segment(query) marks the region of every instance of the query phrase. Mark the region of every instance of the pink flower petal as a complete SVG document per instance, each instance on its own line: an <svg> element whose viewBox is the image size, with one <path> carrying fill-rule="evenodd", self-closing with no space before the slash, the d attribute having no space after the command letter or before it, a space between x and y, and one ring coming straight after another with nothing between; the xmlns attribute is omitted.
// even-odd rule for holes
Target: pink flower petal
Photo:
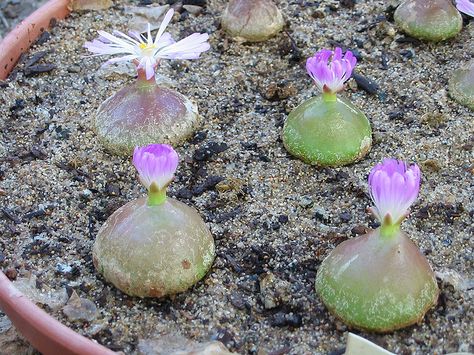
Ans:
<svg viewBox="0 0 474 355"><path fill-rule="evenodd" d="M392 159L386 159L381 163L376 165L372 170L369 176L370 195L375 205L374 211L381 223L387 214L391 216L394 223L400 223L402 219L406 216L410 207L416 199L419 191L421 175L419 167L415 164L408 167L405 162Z"/></svg>
<svg viewBox="0 0 474 355"><path fill-rule="evenodd" d="M173 178L175 172L178 165L179 159L178 155L171 146L164 144L153 144L143 147L136 147L133 154L133 163L139 174L139 179L148 190L154 182L160 190L167 187Z"/></svg>
<svg viewBox="0 0 474 355"><path fill-rule="evenodd" d="M343 57L341 48L337 47L334 52L326 49L319 50L313 57L307 59L306 66L307 72L313 79L320 90L323 91L329 90L329 92L336 93L343 90L345 81L346 81L351 77L353 69L358 61L353 54L348 50Z"/></svg>

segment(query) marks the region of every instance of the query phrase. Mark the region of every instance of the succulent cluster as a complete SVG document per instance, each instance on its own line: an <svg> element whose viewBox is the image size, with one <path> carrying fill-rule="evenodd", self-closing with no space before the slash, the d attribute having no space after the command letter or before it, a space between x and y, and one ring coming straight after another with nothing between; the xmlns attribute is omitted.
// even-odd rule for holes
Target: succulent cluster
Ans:
<svg viewBox="0 0 474 355"><path fill-rule="evenodd" d="M195 59L210 48L207 34L195 33L177 42L165 31L173 16L171 9L166 15L156 35L152 35L149 27L146 36L133 32L128 35L117 31L112 34L99 30L99 38L86 44L86 48L96 55L121 55L107 61L105 65L121 61L131 61L137 65L138 80L110 97L99 107L95 120L97 134L108 150L119 155L133 155L133 162L139 174L139 178L149 195L130 202L116 211L100 229L93 250L93 261L98 271L118 288L129 294L144 297L161 297L187 290L207 273L215 257L214 241L207 226L194 209L165 195L178 165L178 155L169 144L178 144L193 132L198 122L197 108L189 99L175 91L156 84L155 71L161 59ZM420 188L421 172L417 165L409 165L402 161L386 159L371 170L368 181L374 206L371 210L380 223L380 227L363 236L345 241L336 247L322 263L316 276L316 290L330 311L350 325L358 328L382 332L390 331L418 322L437 299L439 290L433 272L425 257L401 229L401 224L417 197ZM369 153L372 143L372 130L368 118L347 99L338 95L352 76L357 60L351 51L321 49L306 61L306 69L321 94L302 103L289 114L282 132L283 143L289 153L310 164L320 166L338 166L357 162ZM395 20L406 34L422 39L435 41L444 40L457 34L462 28L461 12L474 16L474 4L468 0L457 0L457 10L449 0L406 0L395 11ZM271 0L230 0L222 18L223 29L234 38L249 42L265 40L279 32L284 24L283 15ZM450 83L450 95L465 105L473 109L474 65L455 73Z"/></svg>

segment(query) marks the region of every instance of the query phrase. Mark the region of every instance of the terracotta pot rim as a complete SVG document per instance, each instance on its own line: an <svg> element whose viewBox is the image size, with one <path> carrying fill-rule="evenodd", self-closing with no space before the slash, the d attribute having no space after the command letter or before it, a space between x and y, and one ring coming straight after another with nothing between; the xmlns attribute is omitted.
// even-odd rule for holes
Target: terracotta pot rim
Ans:
<svg viewBox="0 0 474 355"><path fill-rule="evenodd" d="M8 33L0 43L0 80L5 80L13 69L18 61L22 53L26 52L42 32L49 28L52 21L65 18L70 12L69 6L70 0L50 0L17 25L12 31Z"/></svg>
<svg viewBox="0 0 474 355"><path fill-rule="evenodd" d="M34 348L46 355L52 354L71 355L88 355L117 354L79 334L62 324L38 307L13 286L12 282L0 271L0 308L9 318L18 331L29 341ZM0 43L0 80L6 79L22 54L27 51L41 33L48 28L52 19L63 19L70 13L68 7L70 0L50 0L17 25Z"/></svg>
<svg viewBox="0 0 474 355"><path fill-rule="evenodd" d="M9 318L17 329L31 344L37 350L46 355L50 354L73 355L96 355L116 354L116 353L102 346L75 332L58 321L37 306L18 290L2 272L0 272L0 308Z"/></svg>

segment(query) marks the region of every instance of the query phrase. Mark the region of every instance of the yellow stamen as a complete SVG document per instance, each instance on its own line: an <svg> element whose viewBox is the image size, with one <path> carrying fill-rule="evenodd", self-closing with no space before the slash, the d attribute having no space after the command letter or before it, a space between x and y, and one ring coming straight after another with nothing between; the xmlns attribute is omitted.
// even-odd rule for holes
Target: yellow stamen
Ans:
<svg viewBox="0 0 474 355"><path fill-rule="evenodd" d="M140 42L139 47L142 51L143 54L146 55L150 56L153 55L153 51L157 48L155 44L153 43L141 43Z"/></svg>

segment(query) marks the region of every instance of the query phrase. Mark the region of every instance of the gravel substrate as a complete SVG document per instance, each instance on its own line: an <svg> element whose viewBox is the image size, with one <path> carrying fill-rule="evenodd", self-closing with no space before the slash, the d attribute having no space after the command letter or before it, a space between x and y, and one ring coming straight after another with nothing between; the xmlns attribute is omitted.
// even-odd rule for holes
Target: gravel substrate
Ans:
<svg viewBox="0 0 474 355"><path fill-rule="evenodd" d="M170 194L198 210L214 234L218 254L211 272L191 290L167 300L129 298L106 282L94 269L90 251L99 227L116 208L144 194L130 160L109 155L99 144L92 129L93 114L102 101L133 79L129 74L100 69L103 58L85 58L84 42L95 37L98 29L126 31L129 18L123 12L124 0L108 10L75 14L52 29L51 38L31 49L8 81L1 84L0 129L0 267L21 282L28 275L36 275L36 292L65 290L95 303L99 312L92 321L71 322L58 307L44 306L52 315L75 330L113 349L133 354L141 341L176 332L196 341L220 340L232 351L244 354L341 354L348 328L329 314L314 291L314 280L319 264L337 244L377 226L366 210L371 204L366 181L370 168L387 156L419 163L423 175L420 195L403 228L426 255L433 268L443 279L439 301L419 325L385 335L356 332L397 354L438 354L459 351L474 351L473 221L474 215L474 114L447 97L447 83L451 72L474 57L474 21L469 22L455 39L436 44L422 43L400 34L392 22L393 10L386 1L358 1L354 7L341 6L351 1L277 1L288 22L286 32L262 44L240 44L228 39L218 26L225 1L209 0L201 15L177 14L168 30L178 39L196 31L210 33L211 50L195 61L164 62L158 71L168 83L197 103L204 123L192 140L176 148L182 159ZM358 86L352 78L343 94L368 115L374 131L374 145L368 157L359 163L336 169L318 169L290 157L279 138L286 115L301 102L319 93L304 69L304 60L318 49L338 44L354 50L359 58L357 73L377 84ZM32 65L53 65L46 73L36 74ZM447 278L448 272L457 276L459 283Z"/></svg>

